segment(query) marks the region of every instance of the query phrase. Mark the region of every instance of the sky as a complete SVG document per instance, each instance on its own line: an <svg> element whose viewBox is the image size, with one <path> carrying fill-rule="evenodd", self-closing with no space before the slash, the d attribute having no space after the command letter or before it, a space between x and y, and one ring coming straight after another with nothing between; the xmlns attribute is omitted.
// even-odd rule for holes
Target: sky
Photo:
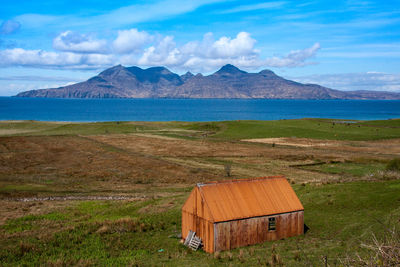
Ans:
<svg viewBox="0 0 400 267"><path fill-rule="evenodd" d="M305 83L314 83L340 90L370 90L400 92L400 1L340 1L314 1L310 0L280 1L193 0L189 1L165 0L150 0L146 1L108 0L50 0L34 1L14 0L2 5L0 11L0 96L11 96L25 90L63 86L86 80L107 68L116 65L147 67L164 66L180 75L186 72L210 74L229 63L249 72L256 72L268 68L283 77Z"/></svg>

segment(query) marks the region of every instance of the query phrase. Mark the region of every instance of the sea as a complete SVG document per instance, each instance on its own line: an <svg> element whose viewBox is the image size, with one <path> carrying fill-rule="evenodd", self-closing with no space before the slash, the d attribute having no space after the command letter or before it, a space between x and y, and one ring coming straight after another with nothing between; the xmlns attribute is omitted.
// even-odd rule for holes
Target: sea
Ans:
<svg viewBox="0 0 400 267"><path fill-rule="evenodd" d="M380 120L400 118L400 100L281 100L259 99L68 99L34 98L0 97L0 120L28 120L51 121L89 122L108 121L213 121L236 120L275 120L309 118L324 118L358 120Z"/></svg>

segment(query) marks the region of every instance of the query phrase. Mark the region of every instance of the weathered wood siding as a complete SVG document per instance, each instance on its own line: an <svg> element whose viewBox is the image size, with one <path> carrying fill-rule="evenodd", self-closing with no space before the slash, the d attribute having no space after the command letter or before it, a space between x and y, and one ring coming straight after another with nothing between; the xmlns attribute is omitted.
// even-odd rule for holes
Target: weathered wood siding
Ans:
<svg viewBox="0 0 400 267"><path fill-rule="evenodd" d="M210 222L192 214L186 212L182 212L182 236L185 240L190 230L195 231L197 236L201 237L203 244L203 248L206 252L213 253L214 251L214 224Z"/></svg>
<svg viewBox="0 0 400 267"><path fill-rule="evenodd" d="M294 212L270 216L266 216L215 223L215 251L227 250L243 246L245 246L272 240L276 240L299 235L304 233L304 211L297 211L299 212ZM276 219L276 231L268 231L268 218L275 217Z"/></svg>
<svg viewBox="0 0 400 267"><path fill-rule="evenodd" d="M205 203L200 194L199 190L196 187L192 192L185 204L185 208L182 211L182 238L186 238L190 230L195 231L197 236L201 237L203 244L203 249L210 253L214 252L214 224L203 217L210 216L208 210L205 206Z"/></svg>

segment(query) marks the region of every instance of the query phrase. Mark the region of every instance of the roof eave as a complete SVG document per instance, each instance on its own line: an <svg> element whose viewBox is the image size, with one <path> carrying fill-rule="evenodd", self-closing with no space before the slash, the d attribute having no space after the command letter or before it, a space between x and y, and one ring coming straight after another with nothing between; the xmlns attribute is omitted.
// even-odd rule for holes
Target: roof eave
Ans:
<svg viewBox="0 0 400 267"><path fill-rule="evenodd" d="M299 209L301 210L297 210L285 212L271 214L261 215L254 216L248 217L240 217L232 219L224 220L220 220L212 221L212 223L218 223L234 221L240 220L244 220L254 218L267 217L272 216L276 216L284 214L299 212L304 211L304 209Z"/></svg>

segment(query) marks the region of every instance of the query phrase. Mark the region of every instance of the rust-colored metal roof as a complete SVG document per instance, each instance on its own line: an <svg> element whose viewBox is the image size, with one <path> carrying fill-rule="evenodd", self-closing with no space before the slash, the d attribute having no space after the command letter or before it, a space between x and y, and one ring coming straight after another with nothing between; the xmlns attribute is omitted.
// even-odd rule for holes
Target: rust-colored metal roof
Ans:
<svg viewBox="0 0 400 267"><path fill-rule="evenodd" d="M204 207L208 212L202 212L202 216L207 217L206 219L213 222L217 222L268 215L304 210L302 205L296 194L285 177L281 176L275 176L271 177L266 177L258 178L223 181L206 183L197 185L199 196L204 203Z"/></svg>

